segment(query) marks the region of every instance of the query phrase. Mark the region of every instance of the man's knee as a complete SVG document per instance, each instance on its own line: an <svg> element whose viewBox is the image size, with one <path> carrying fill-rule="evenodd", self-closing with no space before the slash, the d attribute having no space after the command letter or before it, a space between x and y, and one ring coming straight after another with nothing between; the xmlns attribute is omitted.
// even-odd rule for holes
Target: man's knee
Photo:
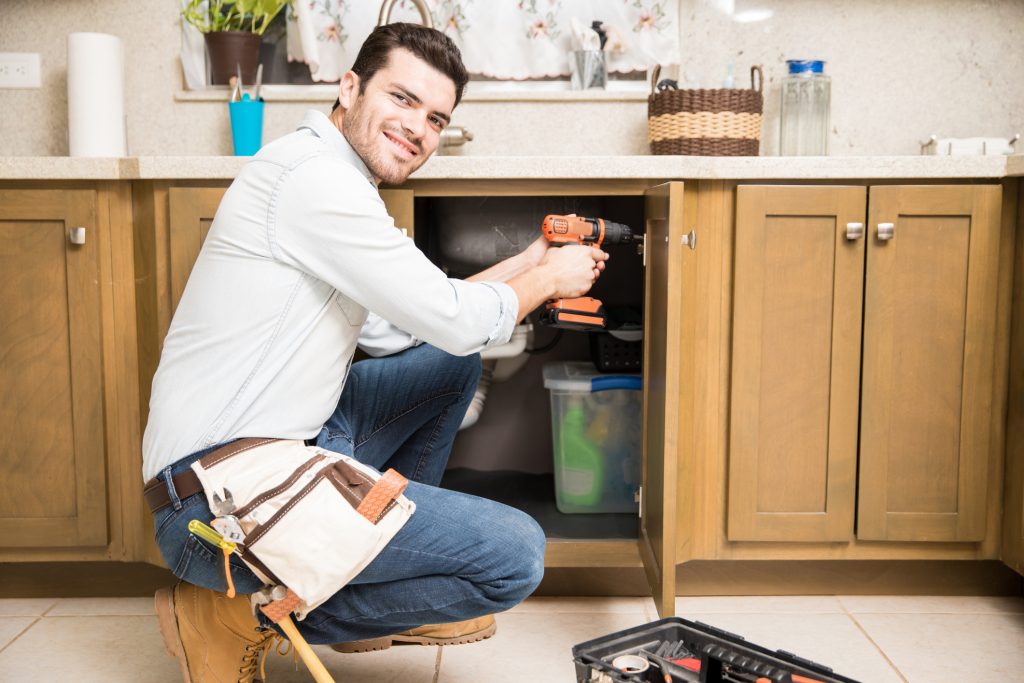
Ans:
<svg viewBox="0 0 1024 683"><path fill-rule="evenodd" d="M546 543L544 531L532 517L518 510L512 509L501 521L506 570L504 578L496 583L498 590L494 598L504 604L503 609L510 608L532 594L542 580L544 573L544 558Z"/></svg>

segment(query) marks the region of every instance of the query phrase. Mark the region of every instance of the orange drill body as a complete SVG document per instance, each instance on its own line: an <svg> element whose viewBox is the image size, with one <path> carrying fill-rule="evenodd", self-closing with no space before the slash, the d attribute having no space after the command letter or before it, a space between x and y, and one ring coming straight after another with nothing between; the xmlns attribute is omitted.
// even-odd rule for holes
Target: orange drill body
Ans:
<svg viewBox="0 0 1024 683"><path fill-rule="evenodd" d="M599 247L603 244L626 244L632 241L634 235L628 226L598 218L590 218L574 216L549 215L543 220L542 233L553 246L563 246L567 244L578 244ZM604 329L608 323L601 301L591 297L578 297L569 299L561 299L548 302L541 316L541 323L551 326L584 331Z"/></svg>

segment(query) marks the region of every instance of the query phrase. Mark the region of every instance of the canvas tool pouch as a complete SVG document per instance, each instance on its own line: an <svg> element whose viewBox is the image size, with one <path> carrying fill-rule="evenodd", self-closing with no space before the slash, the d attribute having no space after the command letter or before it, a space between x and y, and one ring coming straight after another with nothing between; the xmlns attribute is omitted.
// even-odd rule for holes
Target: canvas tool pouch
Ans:
<svg viewBox="0 0 1024 683"><path fill-rule="evenodd" d="M415 504L402 494L408 481L392 469L383 474L347 456L310 446L299 440L242 439L208 454L191 465L200 482L212 510L219 514L228 492L245 539L237 545L243 561L267 584L287 586L303 600L295 610L298 621L342 588L379 554L415 511Z"/></svg>

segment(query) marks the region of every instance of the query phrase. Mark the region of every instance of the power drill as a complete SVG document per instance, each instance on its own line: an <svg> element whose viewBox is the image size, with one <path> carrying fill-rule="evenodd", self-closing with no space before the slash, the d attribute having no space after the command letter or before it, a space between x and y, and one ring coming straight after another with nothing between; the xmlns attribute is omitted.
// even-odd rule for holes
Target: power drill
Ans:
<svg viewBox="0 0 1024 683"><path fill-rule="evenodd" d="M599 247L603 244L615 245L632 243L634 234L628 226L598 218L590 218L574 216L547 215L542 224L543 235L554 247L572 244ZM560 328L584 331L602 329L607 325L606 314L600 301L590 296L549 301L542 312L540 320L543 324Z"/></svg>

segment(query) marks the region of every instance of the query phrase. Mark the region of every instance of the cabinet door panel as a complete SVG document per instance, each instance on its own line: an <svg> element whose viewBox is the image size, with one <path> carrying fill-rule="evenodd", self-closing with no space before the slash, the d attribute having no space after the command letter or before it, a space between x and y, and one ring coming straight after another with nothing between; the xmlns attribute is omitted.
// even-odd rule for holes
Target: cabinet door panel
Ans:
<svg viewBox="0 0 1024 683"><path fill-rule="evenodd" d="M5 381L0 397L0 430L3 436L0 452L0 547L103 546L108 541L106 471L104 452L102 363L100 340L101 312L98 253L104 238L97 233L96 198L94 191L0 191L0 375ZM70 244L69 228L85 227L86 241L80 245Z"/></svg>
<svg viewBox="0 0 1024 683"><path fill-rule="evenodd" d="M1020 574L1024 574L1024 207L1020 182L1017 188L1009 186L1010 193L1016 191L1017 208L1014 256L1013 261L1012 305L1010 339L1008 397L1005 446L1004 503L1001 560Z"/></svg>
<svg viewBox="0 0 1024 683"><path fill-rule="evenodd" d="M873 540L981 541L985 533L984 507L992 400L998 257L1000 188L995 186L909 187L872 187L866 277L858 538ZM878 238L878 223L894 223L893 238L885 240Z"/></svg>
<svg viewBox="0 0 1024 683"><path fill-rule="evenodd" d="M684 274L690 250L683 247L683 183L672 182L645 191L645 248L646 252L643 367L644 403L642 490L640 531L640 552L657 610L663 618L674 614L676 575L675 542L676 528L678 448L679 442L680 354L684 352L681 327L680 303L683 298Z"/></svg>
<svg viewBox="0 0 1024 683"><path fill-rule="evenodd" d="M865 189L856 187L792 187L740 186L737 201L728 535L730 540L839 541L850 539L853 527L858 381L864 239L846 239L846 223L864 223Z"/></svg>

